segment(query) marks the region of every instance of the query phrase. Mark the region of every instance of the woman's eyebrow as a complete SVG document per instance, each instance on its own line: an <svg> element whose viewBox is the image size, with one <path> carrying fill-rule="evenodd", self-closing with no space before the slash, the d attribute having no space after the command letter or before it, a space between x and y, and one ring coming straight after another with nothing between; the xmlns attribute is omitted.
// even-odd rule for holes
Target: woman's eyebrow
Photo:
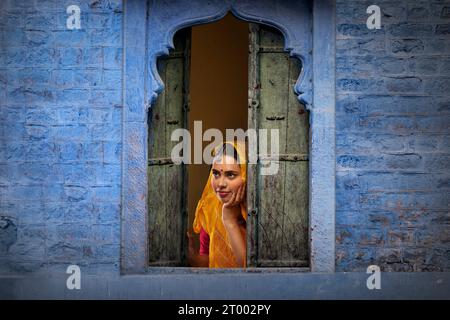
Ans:
<svg viewBox="0 0 450 320"><path fill-rule="evenodd" d="M224 172L227 173L233 173L237 174L239 172L237 171L232 170L228 170Z"/></svg>

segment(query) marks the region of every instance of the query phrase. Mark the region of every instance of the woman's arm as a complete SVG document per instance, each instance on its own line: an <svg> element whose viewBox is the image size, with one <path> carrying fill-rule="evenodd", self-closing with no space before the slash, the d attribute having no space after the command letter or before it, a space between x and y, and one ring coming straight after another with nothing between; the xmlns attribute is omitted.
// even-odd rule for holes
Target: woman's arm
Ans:
<svg viewBox="0 0 450 320"><path fill-rule="evenodd" d="M237 265L242 268L246 266L246 230L245 225L241 225L237 219L233 220L224 221L224 225L229 237L233 253L236 259Z"/></svg>
<svg viewBox="0 0 450 320"><path fill-rule="evenodd" d="M232 197L229 202L224 204L222 210L222 220L229 237L232 250L237 262L238 267L246 267L246 228L241 215L240 203L243 201L245 192L245 185L242 185L236 193Z"/></svg>
<svg viewBox="0 0 450 320"><path fill-rule="evenodd" d="M194 267L208 267L209 265L209 255L203 255L197 254L198 250L195 249L194 244L191 233L188 231L187 233L189 246L188 249L187 261L189 266Z"/></svg>

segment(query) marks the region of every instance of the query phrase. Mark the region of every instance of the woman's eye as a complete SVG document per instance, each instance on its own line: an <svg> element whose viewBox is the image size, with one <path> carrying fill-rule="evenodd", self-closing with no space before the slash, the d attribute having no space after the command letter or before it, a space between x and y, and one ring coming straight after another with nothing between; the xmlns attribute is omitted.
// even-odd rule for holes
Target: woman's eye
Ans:
<svg viewBox="0 0 450 320"><path fill-rule="evenodd" d="M228 172L227 177L232 178L236 177L235 176L235 174L233 173L229 173Z"/></svg>

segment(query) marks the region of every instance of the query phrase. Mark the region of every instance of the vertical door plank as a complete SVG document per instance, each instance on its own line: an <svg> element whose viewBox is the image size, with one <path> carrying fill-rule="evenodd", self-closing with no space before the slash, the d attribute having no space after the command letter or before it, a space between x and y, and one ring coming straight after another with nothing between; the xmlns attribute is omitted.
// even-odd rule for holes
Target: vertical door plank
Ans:
<svg viewBox="0 0 450 320"><path fill-rule="evenodd" d="M309 258L308 228L308 200L309 196L308 181L308 162L309 136L308 117L304 107L298 101L293 88L301 70L300 62L284 51L284 41L282 33L270 27L260 25L258 37L253 36L252 41L259 39L257 65L258 71L253 73L254 78L256 73L260 78L259 107L257 112L257 129L279 129L279 151L280 155L279 170L276 175L261 175L257 177L258 188L257 199L258 213L256 219L257 251L256 266L307 266Z"/></svg>
<svg viewBox="0 0 450 320"><path fill-rule="evenodd" d="M159 96L150 113L149 126L149 210L149 259L150 266L181 266L184 259L185 211L185 174L184 165L173 164L171 160L171 149L179 142L171 140L171 134L175 129L186 128L185 106L186 102L186 90L185 86L186 80L186 46L189 42L190 31L184 30L175 35L174 43L175 47L167 57L163 57L158 60L158 66L161 78L165 86L164 90Z"/></svg>

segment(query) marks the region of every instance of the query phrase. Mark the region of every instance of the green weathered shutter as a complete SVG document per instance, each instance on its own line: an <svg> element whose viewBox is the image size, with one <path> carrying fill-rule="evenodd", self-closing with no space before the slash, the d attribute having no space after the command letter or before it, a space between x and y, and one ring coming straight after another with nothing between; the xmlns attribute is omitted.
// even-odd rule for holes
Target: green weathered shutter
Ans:
<svg viewBox="0 0 450 320"><path fill-rule="evenodd" d="M279 266L302 267L309 265L308 224L308 163L309 127L308 114L299 102L293 88L301 70L300 61L285 52L283 35L275 29L262 25L250 24L249 77L249 128L264 129L279 129L279 172L275 175L260 175L260 163L256 166L249 166L249 194L248 201L250 216L248 222L248 266L275 267Z"/></svg>
<svg viewBox="0 0 450 320"><path fill-rule="evenodd" d="M184 165L175 165L171 160L171 148L179 142L171 142L171 135L174 129L181 128L187 128L188 96L188 86L190 38L190 29L177 32L174 39L175 49L170 52L169 56L158 59L158 70L165 87L164 91L160 94L155 104L149 112L149 162L148 173L149 177L148 196L149 230L149 266L183 266L185 257L185 236L187 214L186 205L186 199L187 171Z"/></svg>

